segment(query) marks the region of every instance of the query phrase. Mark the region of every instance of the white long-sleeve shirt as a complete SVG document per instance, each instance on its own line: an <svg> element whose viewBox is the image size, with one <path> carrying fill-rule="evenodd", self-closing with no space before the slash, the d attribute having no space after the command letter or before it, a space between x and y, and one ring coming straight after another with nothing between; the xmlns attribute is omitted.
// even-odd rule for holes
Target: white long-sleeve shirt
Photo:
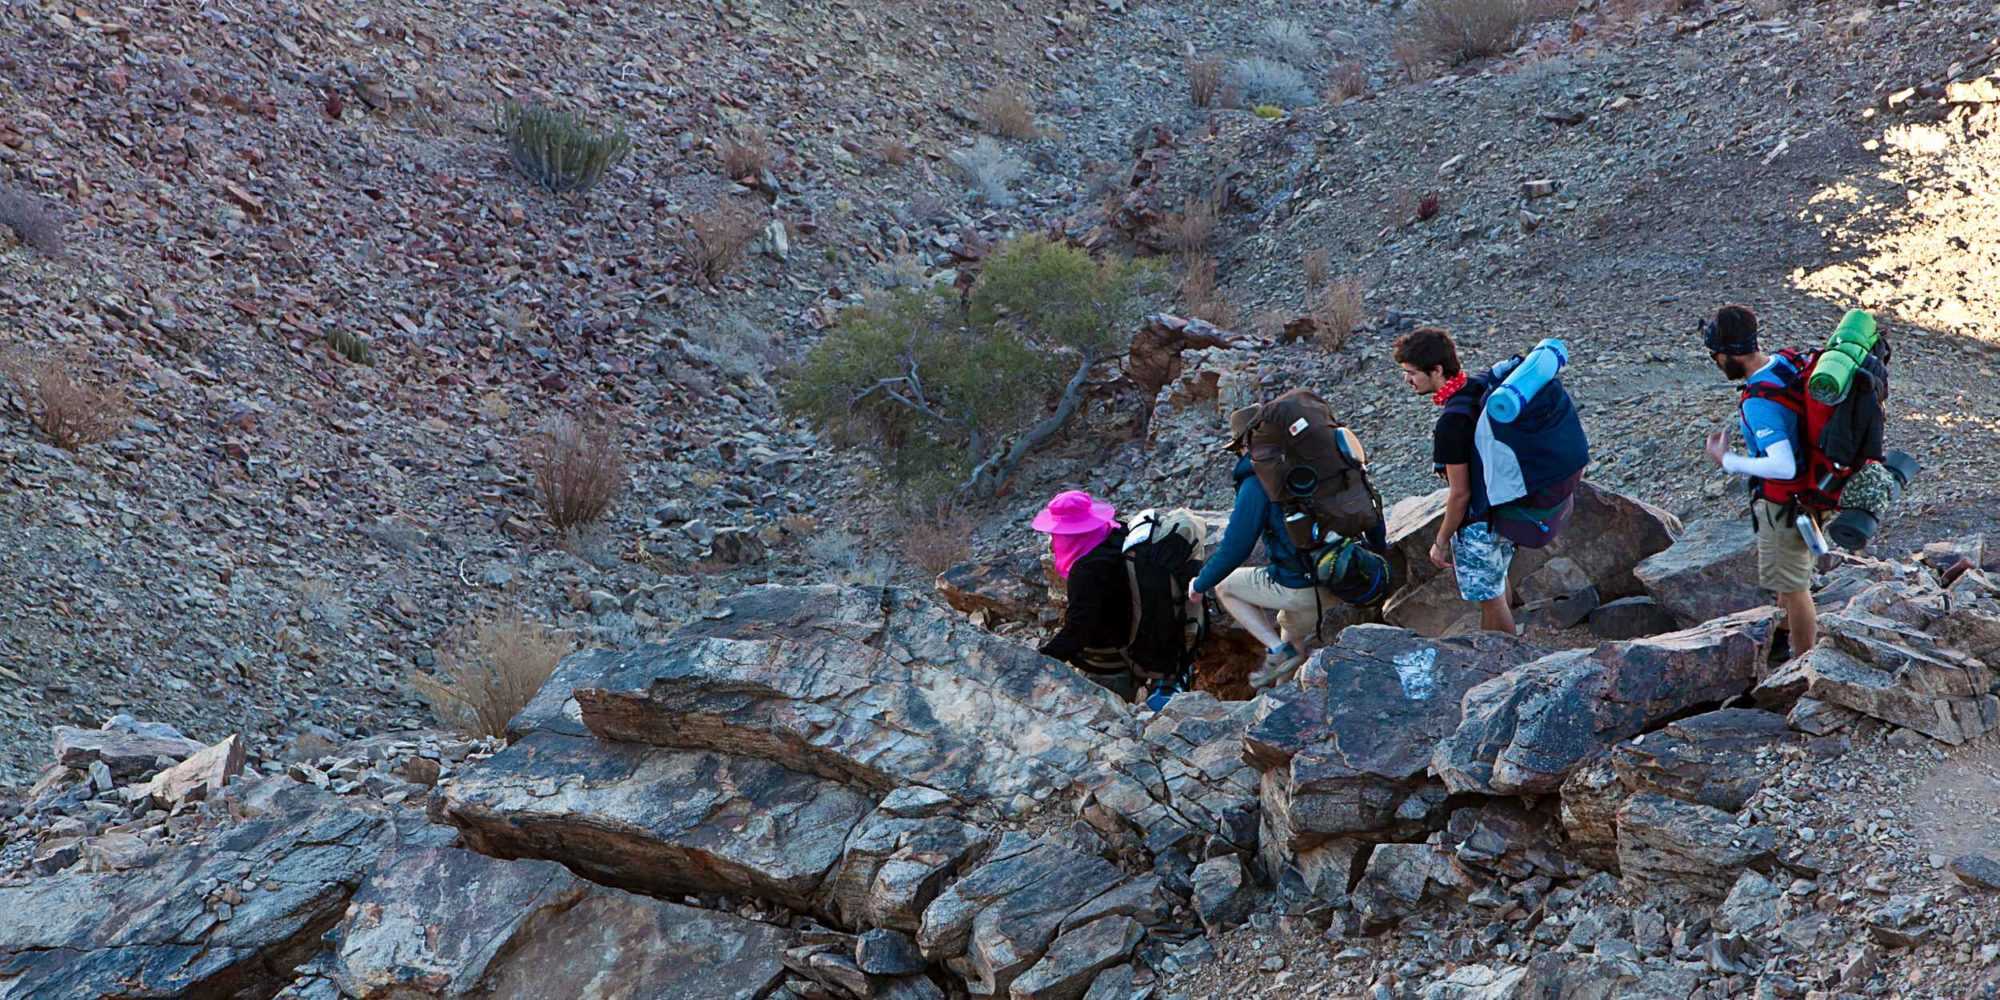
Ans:
<svg viewBox="0 0 2000 1000"><path fill-rule="evenodd" d="M1723 455L1722 467L1725 472L1768 480L1781 481L1792 479L1796 474L1797 464L1789 441L1779 440L1771 443L1762 458L1732 453Z"/></svg>

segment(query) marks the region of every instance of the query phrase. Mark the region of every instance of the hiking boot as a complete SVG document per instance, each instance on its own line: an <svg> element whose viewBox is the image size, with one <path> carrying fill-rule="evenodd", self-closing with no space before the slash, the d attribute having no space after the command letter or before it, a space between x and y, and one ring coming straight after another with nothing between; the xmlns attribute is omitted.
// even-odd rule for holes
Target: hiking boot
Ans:
<svg viewBox="0 0 2000 1000"><path fill-rule="evenodd" d="M1305 661L1306 657L1294 644L1287 642L1281 646L1267 651L1265 665L1251 674L1250 682L1254 688L1263 689L1281 684L1288 680Z"/></svg>

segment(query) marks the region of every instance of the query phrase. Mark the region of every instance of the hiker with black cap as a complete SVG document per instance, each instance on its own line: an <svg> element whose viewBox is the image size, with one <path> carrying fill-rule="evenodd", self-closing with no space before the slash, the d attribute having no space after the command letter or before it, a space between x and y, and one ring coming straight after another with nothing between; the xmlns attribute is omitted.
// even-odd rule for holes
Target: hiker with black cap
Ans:
<svg viewBox="0 0 2000 1000"><path fill-rule="evenodd" d="M1751 514L1757 537L1758 585L1773 592L1786 617L1790 651L1802 654L1816 642L1816 611L1809 591L1817 557L1808 539L1818 534L1820 513L1796 503L1796 495L1811 487L1801 479L1801 459L1805 452L1801 415L1779 398L1803 383L1807 372L1799 354L1790 350L1771 355L1759 349L1757 316L1746 306L1731 304L1722 307L1700 327L1711 362L1729 379L1743 383L1738 416L1748 450L1747 455L1729 452L1729 429L1711 432L1704 443L1707 457L1727 473L1749 477L1753 498Z"/></svg>
<svg viewBox="0 0 2000 1000"><path fill-rule="evenodd" d="M1379 554L1387 550L1379 497L1365 479L1363 448L1352 432L1334 422L1323 401L1299 389L1269 402L1237 409L1230 416L1227 449L1238 455L1233 474L1236 497L1223 537L1187 590L1190 604L1212 591L1235 620L1267 649L1266 662L1250 676L1250 683L1261 690L1287 681L1304 662L1307 637L1317 634L1322 609L1335 602L1370 603L1380 599L1387 575ZM1261 538L1269 565L1243 566ZM1348 589L1343 579L1350 567L1360 581L1358 593ZM1306 442L1304 452L1288 451L1287 442ZM1353 536L1365 537L1365 546L1351 543ZM1276 612L1276 628L1266 612Z"/></svg>

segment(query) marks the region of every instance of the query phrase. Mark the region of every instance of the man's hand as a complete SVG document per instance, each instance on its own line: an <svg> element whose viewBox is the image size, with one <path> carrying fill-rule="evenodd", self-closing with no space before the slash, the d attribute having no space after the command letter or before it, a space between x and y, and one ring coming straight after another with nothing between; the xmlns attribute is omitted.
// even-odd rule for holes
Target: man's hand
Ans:
<svg viewBox="0 0 2000 1000"><path fill-rule="evenodd" d="M1197 605L1201 603L1202 599L1201 593L1195 589L1194 581L1191 580L1187 590L1187 602L1191 605Z"/></svg>
<svg viewBox="0 0 2000 1000"><path fill-rule="evenodd" d="M1451 569L1453 565L1451 553L1446 542L1437 540L1429 550L1429 557L1434 566L1440 569Z"/></svg>
<svg viewBox="0 0 2000 1000"><path fill-rule="evenodd" d="M1723 460L1726 453L1728 438L1728 430L1718 430L1707 435L1705 443L1705 452L1710 460L1720 468L1723 464Z"/></svg>

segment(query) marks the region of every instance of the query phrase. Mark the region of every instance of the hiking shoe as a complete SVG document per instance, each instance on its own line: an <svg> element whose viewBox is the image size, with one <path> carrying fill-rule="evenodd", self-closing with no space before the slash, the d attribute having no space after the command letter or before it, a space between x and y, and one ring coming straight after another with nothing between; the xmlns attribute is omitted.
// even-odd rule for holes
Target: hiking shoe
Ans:
<svg viewBox="0 0 2000 1000"><path fill-rule="evenodd" d="M1287 643L1268 652L1264 666L1251 674L1250 682L1254 688L1262 689L1286 682L1307 658L1293 643Z"/></svg>

